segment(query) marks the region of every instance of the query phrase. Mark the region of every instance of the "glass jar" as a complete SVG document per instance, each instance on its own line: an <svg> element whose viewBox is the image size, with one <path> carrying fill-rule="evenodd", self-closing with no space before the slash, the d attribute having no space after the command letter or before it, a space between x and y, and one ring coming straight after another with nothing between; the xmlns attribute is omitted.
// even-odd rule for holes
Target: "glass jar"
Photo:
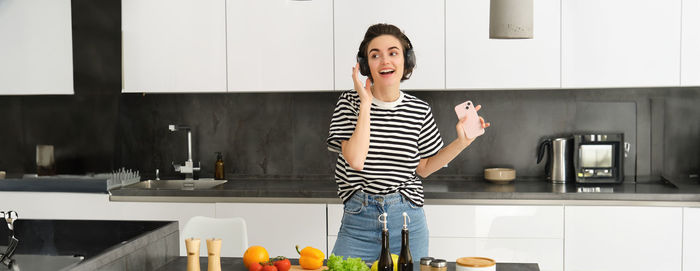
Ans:
<svg viewBox="0 0 700 271"><path fill-rule="evenodd" d="M431 261L430 265L431 269L429 270L434 271L447 271L447 264L446 260L442 259L435 259Z"/></svg>
<svg viewBox="0 0 700 271"><path fill-rule="evenodd" d="M420 260L420 271L431 271L430 263L435 259L432 257L422 257Z"/></svg>

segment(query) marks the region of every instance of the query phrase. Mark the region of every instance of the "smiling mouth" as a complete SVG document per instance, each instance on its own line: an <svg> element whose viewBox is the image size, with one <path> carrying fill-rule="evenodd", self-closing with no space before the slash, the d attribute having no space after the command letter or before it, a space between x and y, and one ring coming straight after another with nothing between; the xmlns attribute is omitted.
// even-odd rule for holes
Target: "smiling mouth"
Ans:
<svg viewBox="0 0 700 271"><path fill-rule="evenodd" d="M395 72L394 70L390 69L387 69L379 71L379 74L383 75L392 74Z"/></svg>

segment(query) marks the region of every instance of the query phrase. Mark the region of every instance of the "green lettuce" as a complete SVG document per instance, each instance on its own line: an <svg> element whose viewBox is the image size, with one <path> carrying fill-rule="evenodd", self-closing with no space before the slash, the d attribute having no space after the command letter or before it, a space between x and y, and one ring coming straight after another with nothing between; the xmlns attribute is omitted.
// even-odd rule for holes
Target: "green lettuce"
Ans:
<svg viewBox="0 0 700 271"><path fill-rule="evenodd" d="M342 256L338 256L331 254L327 261L327 265L330 271L368 271L370 270L366 263L360 258L354 258L350 257L344 261Z"/></svg>

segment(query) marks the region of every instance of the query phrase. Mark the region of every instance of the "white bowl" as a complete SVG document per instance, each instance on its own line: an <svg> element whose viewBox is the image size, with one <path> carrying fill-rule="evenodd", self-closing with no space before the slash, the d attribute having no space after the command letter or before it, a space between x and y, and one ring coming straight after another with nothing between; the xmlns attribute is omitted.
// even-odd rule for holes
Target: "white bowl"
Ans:
<svg viewBox="0 0 700 271"><path fill-rule="evenodd" d="M506 183L512 181L516 178L516 173L515 169L507 168L485 168L484 171L484 178L489 181L500 183Z"/></svg>

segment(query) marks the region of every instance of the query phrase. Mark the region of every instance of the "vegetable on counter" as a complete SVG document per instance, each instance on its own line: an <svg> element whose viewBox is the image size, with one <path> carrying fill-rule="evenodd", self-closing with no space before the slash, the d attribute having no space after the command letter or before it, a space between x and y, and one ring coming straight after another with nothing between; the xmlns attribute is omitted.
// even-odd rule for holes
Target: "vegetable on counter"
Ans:
<svg viewBox="0 0 700 271"><path fill-rule="evenodd" d="M267 251L264 247L260 246L250 246L245 252L243 256L243 258L244 264L246 268L249 268L251 264L256 263L261 263L269 261L269 255ZM255 270L253 271L257 271L259 270Z"/></svg>
<svg viewBox="0 0 700 271"><path fill-rule="evenodd" d="M342 256L337 256L332 253L327 262L327 265L329 269L328 271L369 271L370 268L367 265L361 258L354 258L350 257L345 260L344 261Z"/></svg>
<svg viewBox="0 0 700 271"><path fill-rule="evenodd" d="M311 247L306 247L300 251L297 244L296 249L300 256L299 261L300 266L304 269L317 269L323 266L323 262L325 258L324 254L321 250Z"/></svg>

